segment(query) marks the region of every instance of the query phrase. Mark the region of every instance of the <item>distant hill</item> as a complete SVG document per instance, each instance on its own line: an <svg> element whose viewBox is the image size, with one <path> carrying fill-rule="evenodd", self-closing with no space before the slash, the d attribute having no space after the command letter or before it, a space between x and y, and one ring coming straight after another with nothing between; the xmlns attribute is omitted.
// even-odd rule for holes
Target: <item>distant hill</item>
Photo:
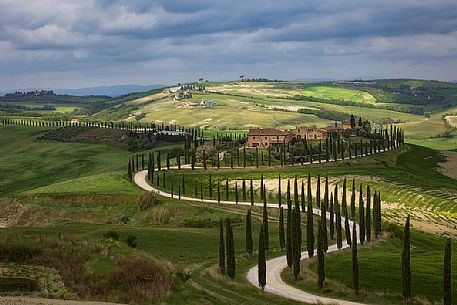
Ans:
<svg viewBox="0 0 457 305"><path fill-rule="evenodd" d="M148 85L144 86L140 85L125 85L103 86L91 87L72 89L65 89L43 88L31 88L21 89L7 90L0 93L3 97L4 94L18 91L23 92L28 92L38 90L38 91L45 90L53 90L56 94L61 95L84 96L88 95L107 96L115 97L132 93L139 92L143 92L163 87L166 85L155 84L157 85Z"/></svg>

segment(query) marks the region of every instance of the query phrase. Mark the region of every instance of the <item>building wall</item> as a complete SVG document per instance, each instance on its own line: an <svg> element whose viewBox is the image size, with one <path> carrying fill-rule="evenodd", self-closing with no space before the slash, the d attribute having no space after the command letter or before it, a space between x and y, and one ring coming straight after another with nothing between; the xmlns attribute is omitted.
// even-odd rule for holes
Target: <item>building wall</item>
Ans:
<svg viewBox="0 0 457 305"><path fill-rule="evenodd" d="M247 147L257 147L264 148L273 145L281 144L282 144L284 140L287 144L290 141L289 137L285 135L274 136L266 135L248 135L247 143Z"/></svg>

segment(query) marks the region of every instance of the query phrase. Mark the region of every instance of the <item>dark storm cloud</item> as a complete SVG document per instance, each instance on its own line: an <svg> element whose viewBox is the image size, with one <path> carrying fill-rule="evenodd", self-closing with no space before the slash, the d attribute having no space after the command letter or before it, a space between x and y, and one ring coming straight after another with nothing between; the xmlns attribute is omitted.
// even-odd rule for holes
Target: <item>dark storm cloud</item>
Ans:
<svg viewBox="0 0 457 305"><path fill-rule="evenodd" d="M48 87L90 85L127 82L132 83L161 83L207 75L219 79L233 78L240 74L280 78L323 77L347 78L364 75L421 77L426 78L455 79L457 43L457 1L297 1L241 1L237 0L225 1L193 0L189 1L63 0L59 1L45 0L0 0L0 88L22 87L35 85Z"/></svg>

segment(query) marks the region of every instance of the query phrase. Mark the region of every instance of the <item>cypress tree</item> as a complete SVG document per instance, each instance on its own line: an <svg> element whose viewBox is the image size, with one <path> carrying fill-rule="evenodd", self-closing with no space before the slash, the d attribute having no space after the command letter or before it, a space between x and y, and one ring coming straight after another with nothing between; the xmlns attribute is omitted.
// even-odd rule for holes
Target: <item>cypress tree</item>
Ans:
<svg viewBox="0 0 457 305"><path fill-rule="evenodd" d="M246 219L246 250L250 257L252 255L253 249L252 227L251 210L251 209L250 208L247 212Z"/></svg>
<svg viewBox="0 0 457 305"><path fill-rule="evenodd" d="M225 245L224 241L223 224L222 220L220 220L220 231L219 250L219 267L222 273L225 273Z"/></svg>
<svg viewBox="0 0 457 305"><path fill-rule="evenodd" d="M352 186L351 203L351 219L354 220L355 220L355 200L356 202L355 193L355 179L353 179Z"/></svg>
<svg viewBox="0 0 457 305"><path fill-rule="evenodd" d="M345 219L345 232L346 238L348 245L351 245L351 235L349 223L348 214L347 204L346 197L346 178L345 178L343 183L343 187L342 202L343 215Z"/></svg>
<svg viewBox="0 0 457 305"><path fill-rule="evenodd" d="M359 193L359 215L360 239L360 243L363 244L365 240L365 213L364 209L363 192L362 184L360 184Z"/></svg>
<svg viewBox="0 0 457 305"><path fill-rule="evenodd" d="M229 183L228 179L229 179L227 176L225 184L225 200L228 201L229 199Z"/></svg>
<svg viewBox="0 0 457 305"><path fill-rule="evenodd" d="M403 298L405 304L409 304L411 296L411 277L410 254L410 216L408 215L404 229L403 243L402 260L402 276Z"/></svg>
<svg viewBox="0 0 457 305"><path fill-rule="evenodd" d="M299 209L299 200L298 187L297 176L295 176L294 181L294 204L295 208Z"/></svg>
<svg viewBox="0 0 457 305"><path fill-rule="evenodd" d="M217 198L219 204L221 202L220 189L220 182L218 179L217 188Z"/></svg>
<svg viewBox="0 0 457 305"><path fill-rule="evenodd" d="M321 180L320 179L320 175L319 173L317 180L316 198L316 207L319 208L320 208L321 202L321 193L320 189L321 185L320 186L321 182L320 184Z"/></svg>
<svg viewBox="0 0 457 305"><path fill-rule="evenodd" d="M247 198L246 191L246 183L244 178L243 177L242 184L242 194L243 202L246 202Z"/></svg>
<svg viewBox="0 0 457 305"><path fill-rule="evenodd" d="M265 244L264 228L262 224L259 235L259 240L258 261L258 275L259 287L263 290L266 285L266 253L266 249L264 242Z"/></svg>
<svg viewBox="0 0 457 305"><path fill-rule="evenodd" d="M381 200L381 196L380 191L378 191L377 208L377 222L378 234L381 234L382 228L382 213Z"/></svg>
<svg viewBox="0 0 457 305"><path fill-rule="evenodd" d="M373 227L375 238L379 237L378 236L378 232L377 227L378 229L377 220L377 206L378 208L377 201L377 191L375 191L373 197L373 211L372 213Z"/></svg>
<svg viewBox="0 0 457 305"><path fill-rule="evenodd" d="M302 178L301 183L301 211L305 212L306 210L305 197L304 182Z"/></svg>
<svg viewBox="0 0 457 305"><path fill-rule="evenodd" d="M451 259L451 240L449 237L446 242L445 250L444 255L444 261L443 282L443 304L446 305L450 305L452 304L452 300L451 273L452 266L450 265L452 264Z"/></svg>
<svg viewBox="0 0 457 305"><path fill-rule="evenodd" d="M353 280L352 285L354 290L357 295L359 291L359 270L357 254L357 231L355 222L353 222L352 239L354 241L352 245L352 266Z"/></svg>
<svg viewBox="0 0 457 305"><path fill-rule="evenodd" d="M182 176L182 193L185 194L186 193L185 190L185 178L183 173Z"/></svg>
<svg viewBox="0 0 457 305"><path fill-rule="evenodd" d="M234 244L233 233L229 218L227 218L226 223L226 251L227 251L226 255L227 263L227 274L231 279L235 279L236 270L235 253L234 248Z"/></svg>
<svg viewBox="0 0 457 305"><path fill-rule="evenodd" d="M318 220L318 239L317 248L318 268L318 285L319 289L322 289L324 284L325 278L325 266L324 257L323 236L322 220Z"/></svg>
<svg viewBox="0 0 457 305"><path fill-rule="evenodd" d="M212 199L212 178L211 174L209 174L208 181L209 182L208 191L209 198Z"/></svg>
<svg viewBox="0 0 457 305"><path fill-rule="evenodd" d="M267 208L266 197L264 198L263 209L263 225L265 244L264 242L265 250L267 250L269 249L269 239L268 220L268 213Z"/></svg>
<svg viewBox="0 0 457 305"><path fill-rule="evenodd" d="M238 184L237 186L238 181L236 181L235 186L235 202L237 205L239 201L238 190Z"/></svg>
<svg viewBox="0 0 457 305"><path fill-rule="evenodd" d="M298 279L298 276L300 272L301 245L300 236L301 234L300 229L301 231L300 224L300 210L295 207L294 207L292 211L293 221L293 226L292 230L293 240L292 248L293 254L293 273L296 280Z"/></svg>
<svg viewBox="0 0 457 305"><path fill-rule="evenodd" d="M282 201L281 183L281 177L279 173L278 180L278 201L279 207L281 207Z"/></svg>
<svg viewBox="0 0 457 305"><path fill-rule="evenodd" d="M335 223L334 216L334 206L333 193L330 193L330 204L329 208L330 218L329 223L330 227L329 231L330 235L330 239L333 240L334 238L334 221Z"/></svg>
<svg viewBox="0 0 457 305"><path fill-rule="evenodd" d="M366 231L366 236L367 242L370 242L371 240L371 195L370 186L367 186L367 201L365 221Z"/></svg>
<svg viewBox="0 0 457 305"><path fill-rule="evenodd" d="M312 203L311 186L311 178L309 173L308 180L308 192L307 213L307 222L306 226L307 230L307 247L308 255L309 257L313 257L314 253L314 235L313 214L313 207Z"/></svg>
<svg viewBox="0 0 457 305"><path fill-rule="evenodd" d="M250 198L251 206L255 205L254 204L254 196L253 185L253 181L254 180L250 179Z"/></svg>
<svg viewBox="0 0 457 305"><path fill-rule="evenodd" d="M243 146L243 167L246 168L246 148L247 147Z"/></svg>
<svg viewBox="0 0 457 305"><path fill-rule="evenodd" d="M170 153L167 153L166 162L166 166L169 171L170 168Z"/></svg>
<svg viewBox="0 0 457 305"><path fill-rule="evenodd" d="M264 187L263 174L261 174L260 190L261 192L261 200L265 200L264 199L266 196L266 194L264 194Z"/></svg>
<svg viewBox="0 0 457 305"><path fill-rule="evenodd" d="M341 213L340 206L338 201L337 184L335 187L335 191L334 202L336 213L336 225L337 241L337 245L338 249L341 249L342 247L342 226Z"/></svg>
<svg viewBox="0 0 457 305"><path fill-rule="evenodd" d="M287 207L288 205L287 213L287 217L286 238L286 253L287 263L289 268L292 268L293 264L292 242L292 205L290 199L290 190L288 187L288 194Z"/></svg>
<svg viewBox="0 0 457 305"><path fill-rule="evenodd" d="M328 191L329 193L328 184L328 176L326 176L324 194L324 201L322 205L321 206L321 212L322 232L322 236L323 248L324 252L327 252L328 248L328 240L327 229L326 216L328 204Z"/></svg>
<svg viewBox="0 0 457 305"><path fill-rule="evenodd" d="M255 151L256 165L257 169L259 166L259 158L258 151L258 147L256 147Z"/></svg>
<svg viewBox="0 0 457 305"><path fill-rule="evenodd" d="M280 207L279 212L280 210L279 219L279 238L280 248L283 249L285 248L285 239L284 222L284 218L283 207Z"/></svg>

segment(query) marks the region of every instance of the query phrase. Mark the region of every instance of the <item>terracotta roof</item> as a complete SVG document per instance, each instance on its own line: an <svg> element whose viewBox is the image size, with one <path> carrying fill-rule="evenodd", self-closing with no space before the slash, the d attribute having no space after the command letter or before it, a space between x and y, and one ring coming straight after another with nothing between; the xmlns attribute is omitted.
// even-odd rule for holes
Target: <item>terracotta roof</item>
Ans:
<svg viewBox="0 0 457 305"><path fill-rule="evenodd" d="M289 132L276 129L272 128L265 128L263 129L257 128L253 129L249 129L248 136L284 136L289 134Z"/></svg>
<svg viewBox="0 0 457 305"><path fill-rule="evenodd" d="M321 129L328 131L339 130L343 129L341 127L329 126L321 128Z"/></svg>

